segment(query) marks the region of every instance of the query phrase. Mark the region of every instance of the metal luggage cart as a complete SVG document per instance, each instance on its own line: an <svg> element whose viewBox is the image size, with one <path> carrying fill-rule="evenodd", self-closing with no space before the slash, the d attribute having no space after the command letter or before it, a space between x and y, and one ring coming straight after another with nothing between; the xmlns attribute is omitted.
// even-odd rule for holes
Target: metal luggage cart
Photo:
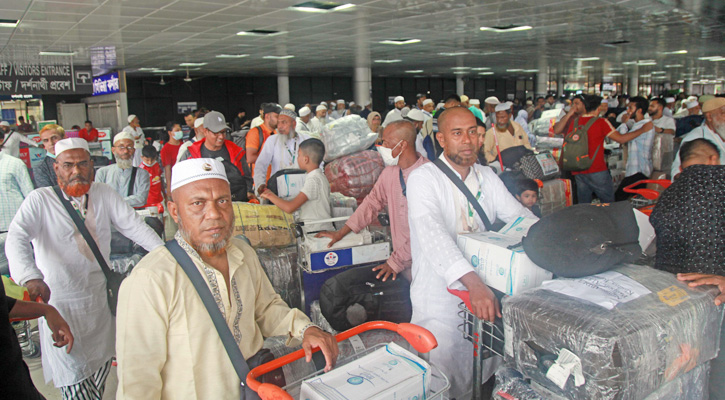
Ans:
<svg viewBox="0 0 725 400"><path fill-rule="evenodd" d="M482 392L481 388L484 383L482 377L482 364L484 360L497 356L504 357L504 337L503 328L497 324L477 318L471 311L472 309L468 291L455 290L447 289L450 293L460 298L462 301L459 305L459 309L458 314L462 321L458 328L462 333L464 338L473 343L473 377L472 381L473 385L472 391L473 399L478 399L482 398Z"/></svg>
<svg viewBox="0 0 725 400"><path fill-rule="evenodd" d="M288 384L283 388L267 383L260 383L256 378L305 357L304 351L301 349L259 366L251 370L247 376L247 385L258 394L262 400L290 400L298 398L302 382L307 379L320 375L324 371L318 371L299 380ZM424 328L410 323L397 324L385 321L371 321L334 336L338 343L361 333L371 330L382 329L393 331L404 337L424 360L429 351L437 347L437 342L433 334ZM431 400L447 400L450 386L448 379L435 365L431 365L431 381L430 392L425 398ZM386 345L379 344L347 358L336 361L338 367L360 358ZM320 348L315 348L312 352L318 352Z"/></svg>
<svg viewBox="0 0 725 400"><path fill-rule="evenodd" d="M662 191L646 188L636 188L637 186L645 184L655 184L661 186L665 190L671 185L671 181L665 179L663 180L642 180L627 186L622 190L625 192L635 194L630 200L631 204L640 211L649 216L651 213Z"/></svg>

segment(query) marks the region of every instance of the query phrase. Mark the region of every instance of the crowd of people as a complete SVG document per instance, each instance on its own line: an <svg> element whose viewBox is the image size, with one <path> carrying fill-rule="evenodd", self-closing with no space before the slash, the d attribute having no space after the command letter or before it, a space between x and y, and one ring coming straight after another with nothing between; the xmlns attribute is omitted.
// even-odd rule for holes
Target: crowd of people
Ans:
<svg viewBox="0 0 725 400"><path fill-rule="evenodd" d="M48 156L30 172L18 156L19 143L39 145L0 121L3 137L0 155L0 231L7 232L5 247L11 278L44 304L0 299L3 375L13 383L2 388L14 398L41 398L30 379L8 322L8 316L45 316L40 328L44 372L66 399L101 398L114 356L117 360L118 398L239 398L242 385L228 347L184 264L188 262L209 291L236 349L251 366L264 357L263 339L272 336L286 336L288 346L302 345L310 362L312 347L319 347L326 357L325 370L333 369L339 348L332 336L313 324L308 316L284 303L272 287L252 246L232 236L234 221L233 202L269 202L304 222L330 219L330 182L323 171L326 148L321 133L331 121L357 114L379 138L375 148L386 166L370 192L339 231L329 223L305 225L305 230L330 239L330 246L374 223L382 209L389 212L393 253L375 269L378 279L409 280L413 322L434 333L440 346L431 352L430 361L441 368L451 382L451 398L464 399L472 385L472 351L458 329L458 299L446 290L458 281L469 291L473 314L491 322L502 316L498 297L477 274L456 243L457 234L492 230L493 223L540 217L538 183L524 178L507 187L498 175L507 169L501 154L514 147L534 149L538 140L531 123L557 109L550 136L585 136L588 141L575 170L570 170L579 203L627 200L623 187L648 178L653 174L652 149L655 134L670 135L678 151L669 174L675 181L673 192L692 192L694 186L720 190L725 152L725 97L663 97L575 95L569 98L544 97L510 102L491 97L482 100L451 94L437 103L421 93L412 102L399 95L385 114L343 99L301 106L264 103L253 120L241 109L229 125L223 113L201 108L183 116L191 133L185 141L181 121L168 121L160 145L147 141L138 117L130 114L127 126L112 138L113 164L96 169L87 143L99 137L89 120L81 137L67 138L61 125L45 125L38 134ZM713 284L725 292L724 261L678 230L678 220L666 217L683 205L668 199L653 216L655 228L662 230L665 240L655 266L674 273L692 285ZM112 232L119 232L149 252L115 293L109 293L108 278L100 266L109 260ZM281 198L268 188L268 179L278 172L292 167L305 171L304 185L294 198ZM158 233L134 210L155 206L179 230L166 246ZM620 143L627 149L626 172L619 188L615 188L605 154L604 143ZM693 202L702 219L697 227L686 221L691 232L713 225L706 213L714 212L721 227L721 205ZM500 360L494 357L484 364L484 377L491 377ZM688 255L696 254L704 260L702 269L687 263ZM714 385L722 381L722 367L713 363ZM723 229L716 229L713 246L722 245Z"/></svg>

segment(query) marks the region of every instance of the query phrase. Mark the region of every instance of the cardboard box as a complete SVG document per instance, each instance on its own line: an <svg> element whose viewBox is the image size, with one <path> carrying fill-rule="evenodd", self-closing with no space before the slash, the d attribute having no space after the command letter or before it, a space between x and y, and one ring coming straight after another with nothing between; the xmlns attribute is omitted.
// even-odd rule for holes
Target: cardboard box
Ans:
<svg viewBox="0 0 725 400"><path fill-rule="evenodd" d="M552 273L539 267L531 261L525 253L521 245L521 238L514 236L510 236L494 232L483 232L479 233L463 234L458 236L458 245L464 255L468 259L483 282L487 285L509 295L515 295L525 290L537 287L544 281L552 278Z"/></svg>
<svg viewBox="0 0 725 400"><path fill-rule="evenodd" d="M336 368L329 372L303 381L299 398L309 400L345 399L354 400L411 399L425 399L430 388L431 371L428 363L393 342L358 359Z"/></svg>
<svg viewBox="0 0 725 400"><path fill-rule="evenodd" d="M278 195L280 198L287 199L294 198L300 193L302 188L303 188L306 177L306 174L290 174L288 175L279 176L275 179L277 180Z"/></svg>

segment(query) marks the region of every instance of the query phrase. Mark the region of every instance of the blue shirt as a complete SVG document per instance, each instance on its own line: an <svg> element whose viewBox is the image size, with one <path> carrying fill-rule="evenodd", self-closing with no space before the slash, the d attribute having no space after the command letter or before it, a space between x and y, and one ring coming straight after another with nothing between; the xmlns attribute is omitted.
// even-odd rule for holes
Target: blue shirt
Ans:
<svg viewBox="0 0 725 400"><path fill-rule="evenodd" d="M649 177L653 171L652 154L652 148L655 135L653 128L627 143L628 155L625 176L629 177L639 172ZM644 119L635 123L629 131L636 131L652 120L648 119Z"/></svg>

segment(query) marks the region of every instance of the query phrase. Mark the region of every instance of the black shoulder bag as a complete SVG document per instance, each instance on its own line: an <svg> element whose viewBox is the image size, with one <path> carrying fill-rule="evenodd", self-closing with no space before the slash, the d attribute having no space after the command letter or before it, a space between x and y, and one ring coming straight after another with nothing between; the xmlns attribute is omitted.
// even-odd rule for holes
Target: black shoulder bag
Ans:
<svg viewBox="0 0 725 400"><path fill-rule="evenodd" d="M88 245L94 255L106 278L107 296L108 304L111 312L115 317L117 305L119 288L125 276L111 270L107 264L96 243L84 223L79 214L62 192L59 186L53 186L53 189Z"/></svg>
<svg viewBox="0 0 725 400"><path fill-rule="evenodd" d="M444 173L465 196L470 204L473 206L483 223L487 231L493 231L493 227L479 202L466 186L462 180L445 164L441 158L437 158L433 163Z"/></svg>
<svg viewBox="0 0 725 400"><path fill-rule="evenodd" d="M131 178L130 176L129 184L127 192L127 196L132 196L133 194L134 186L138 168L136 167L132 167Z"/></svg>

